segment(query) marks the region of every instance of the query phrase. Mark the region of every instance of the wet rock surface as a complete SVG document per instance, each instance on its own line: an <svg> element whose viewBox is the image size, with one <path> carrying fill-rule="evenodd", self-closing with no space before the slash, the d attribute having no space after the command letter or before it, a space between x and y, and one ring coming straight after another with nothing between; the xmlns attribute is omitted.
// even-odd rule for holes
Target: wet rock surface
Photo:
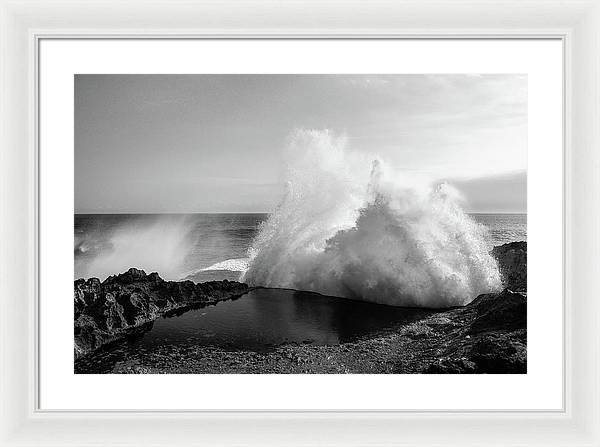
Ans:
<svg viewBox="0 0 600 447"><path fill-rule="evenodd" d="M491 253L497 260L504 282L504 286L514 291L526 292L527 288L527 242L513 242L494 247Z"/></svg>
<svg viewBox="0 0 600 447"><path fill-rule="evenodd" d="M172 282L163 280L157 273L146 274L143 270L133 268L122 274L111 276L103 282L96 278L75 280L74 285L74 330L75 340L74 353L77 358L89 353L102 346L144 329L144 326L162 316L166 316L241 296L249 290L246 284L230 281L216 281L196 284L191 281Z"/></svg>
<svg viewBox="0 0 600 447"><path fill-rule="evenodd" d="M405 325L396 330L377 333L356 341L328 346L305 344L282 344L267 352L223 349L211 346L167 346L141 359L121 361L114 366L112 373L420 373L446 374L467 373L527 373L527 301L526 242L497 246L493 252L504 278L505 287L501 292L480 295L465 307L427 311L423 318ZM123 328L141 329L158 316L212 303L245 294L247 285L226 281L200 284L167 282L157 277L132 269L125 274L109 278L103 283L93 279L75 281L75 310L76 356L88 352L109 341L123 336Z"/></svg>

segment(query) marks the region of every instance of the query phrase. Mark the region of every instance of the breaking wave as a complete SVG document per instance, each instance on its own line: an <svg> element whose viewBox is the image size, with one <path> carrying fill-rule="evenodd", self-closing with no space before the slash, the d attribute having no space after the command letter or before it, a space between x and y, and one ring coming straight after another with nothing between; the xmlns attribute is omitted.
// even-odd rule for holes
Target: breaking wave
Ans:
<svg viewBox="0 0 600 447"><path fill-rule="evenodd" d="M219 271L223 270L225 271L240 272L244 272L248 269L249 258L239 258L237 259L228 259L224 261L218 262L208 267L201 269L201 271Z"/></svg>
<svg viewBox="0 0 600 447"><path fill-rule="evenodd" d="M398 306L443 307L466 304L479 294L498 289L501 283L497 265L488 252L485 228L462 211L459 194L447 184L431 185L421 179L390 171L382 161L347 151L345 141L325 131L302 130L293 134L287 149L287 191L281 203L262 226L249 251L250 262L242 279L251 285L292 288Z"/></svg>
<svg viewBox="0 0 600 447"><path fill-rule="evenodd" d="M157 215L120 222L106 234L102 229L91 231L83 237L75 237L75 278L96 277L103 280L111 275L120 273L134 267L150 272L159 272L163 278L171 280L179 280L185 259L189 252L191 244L190 240L191 222L187 216L169 215Z"/></svg>

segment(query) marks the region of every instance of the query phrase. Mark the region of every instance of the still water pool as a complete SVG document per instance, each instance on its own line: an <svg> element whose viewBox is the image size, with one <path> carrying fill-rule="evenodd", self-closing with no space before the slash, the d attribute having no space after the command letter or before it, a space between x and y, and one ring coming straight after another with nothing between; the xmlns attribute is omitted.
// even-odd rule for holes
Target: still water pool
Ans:
<svg viewBox="0 0 600 447"><path fill-rule="evenodd" d="M75 373L106 373L111 371L118 361L141 359L157 352L169 352L170 347L210 346L230 350L266 351L287 343L299 343L329 345L352 341L371 334L391 329L418 319L432 312L428 310L401 308L319 295L314 293L277 289L255 289L240 298L189 311L179 316L161 318L148 325L146 331L113 344L77 361L75 365Z"/></svg>

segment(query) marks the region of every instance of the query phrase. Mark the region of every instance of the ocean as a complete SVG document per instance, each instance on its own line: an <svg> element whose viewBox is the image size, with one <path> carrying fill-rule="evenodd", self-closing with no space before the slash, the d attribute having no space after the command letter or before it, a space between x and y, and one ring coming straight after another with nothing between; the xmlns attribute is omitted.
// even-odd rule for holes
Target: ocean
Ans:
<svg viewBox="0 0 600 447"><path fill-rule="evenodd" d="M74 250L75 278L97 277L103 280L110 275L124 272L131 267L141 268L147 272L157 271L164 279L173 280L189 279L198 282L223 279L238 280L248 264L248 249L269 214L75 214L74 219ZM487 228L487 243L490 249L494 246L514 241L527 241L527 214L471 214L472 218Z"/></svg>
<svg viewBox="0 0 600 447"><path fill-rule="evenodd" d="M268 352L281 345L334 345L392 331L435 312L436 310L390 306L379 303L326 296L298 290L257 288L244 297L189 311L177 316L157 319L141 331L119 340L75 361L75 373L118 373L132 365L160 369L169 367L172 358L183 358L202 369L204 356L215 350ZM248 267L248 250L269 215L265 214L191 214L187 215L103 214L101 215L75 215L75 278L97 277L103 280L110 275L123 272L132 267L144 269L148 273L156 271L166 280L190 279L197 282L226 279L237 280ZM472 218L487 228L487 244L489 248L508 242L527 239L526 214L473 214ZM227 365L220 365L219 372L227 371Z"/></svg>

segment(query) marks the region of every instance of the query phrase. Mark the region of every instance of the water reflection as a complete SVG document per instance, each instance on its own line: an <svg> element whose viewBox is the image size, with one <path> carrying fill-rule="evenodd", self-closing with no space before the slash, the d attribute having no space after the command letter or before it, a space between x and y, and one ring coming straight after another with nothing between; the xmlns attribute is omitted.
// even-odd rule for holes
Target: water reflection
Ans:
<svg viewBox="0 0 600 447"><path fill-rule="evenodd" d="M396 327L421 318L433 311L394 307L319 295L314 293L275 289L256 289L237 299L190 311L178 316L158 319L133 336L112 345L76 362L76 372L109 372L116 362L140 358L177 347L213 346L231 350L242 350L265 351L286 343L308 343L320 345L329 345L352 341L369 334Z"/></svg>

